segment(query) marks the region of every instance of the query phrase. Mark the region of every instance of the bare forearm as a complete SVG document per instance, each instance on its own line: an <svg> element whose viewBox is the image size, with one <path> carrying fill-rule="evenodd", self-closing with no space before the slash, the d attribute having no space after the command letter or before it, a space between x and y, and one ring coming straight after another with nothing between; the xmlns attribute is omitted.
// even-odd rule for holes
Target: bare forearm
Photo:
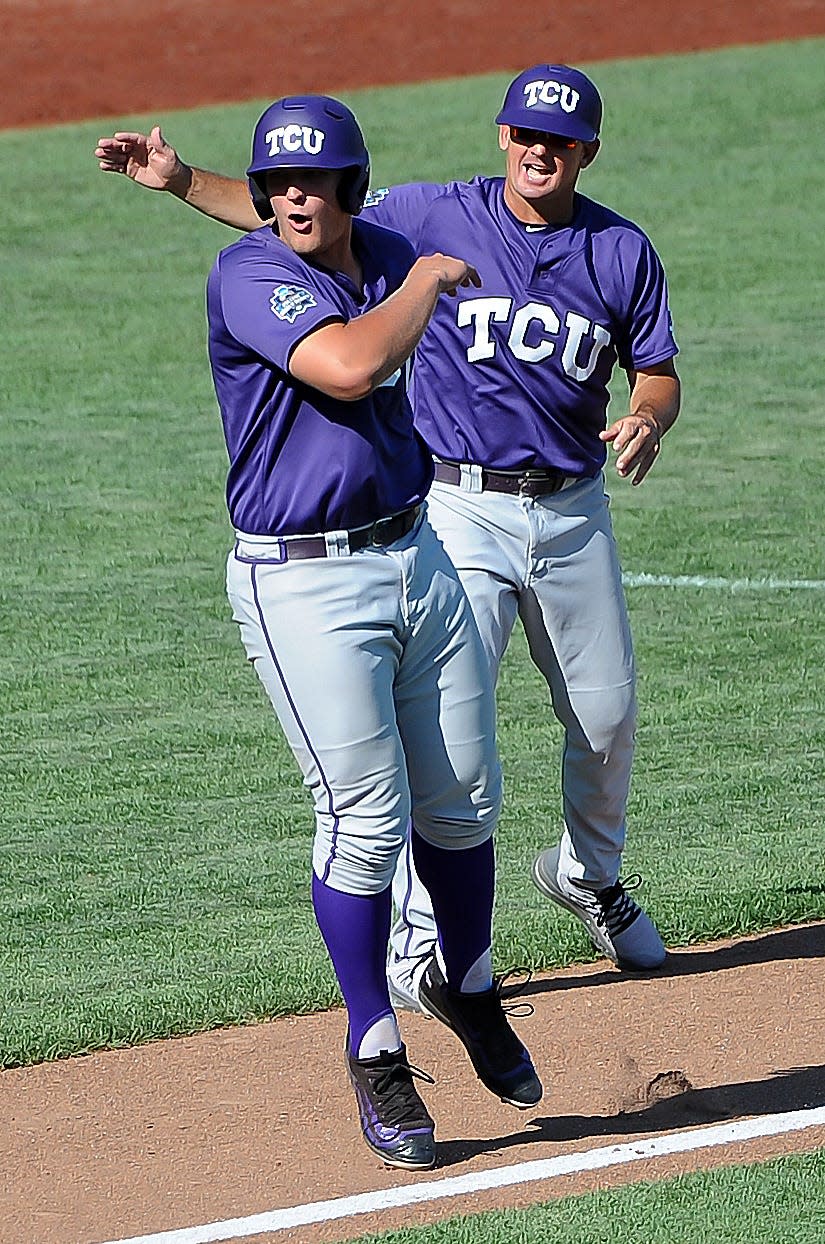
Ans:
<svg viewBox="0 0 825 1244"><path fill-rule="evenodd" d="M340 400L351 401L366 396L396 372L407 360L422 337L440 294L445 287L442 255L418 259L401 287L384 302L364 315L348 322L329 325L310 335L294 350L289 369L296 378Z"/></svg>
<svg viewBox="0 0 825 1244"><path fill-rule="evenodd" d="M437 275L424 259L415 264L402 286L388 299L368 315L353 320L344 327L348 338L347 349L357 369L362 371L369 380L368 392L380 384L401 367L414 351L428 324L441 291Z"/></svg>
<svg viewBox="0 0 825 1244"><path fill-rule="evenodd" d="M658 457L662 438L676 420L679 412L681 388L674 364L671 359L643 371L628 373L630 388L629 413L617 420L599 434L601 440L611 443L616 454L616 471L622 477L632 475L632 484L637 485L642 482Z"/></svg>
<svg viewBox="0 0 825 1244"><path fill-rule="evenodd" d="M167 190L203 214L237 229L247 231L259 228L263 222L253 207L246 182L228 177L179 162L179 167L167 186Z"/></svg>
<svg viewBox="0 0 825 1244"><path fill-rule="evenodd" d="M139 185L151 190L169 193L206 215L241 230L248 231L259 228L262 223L251 201L247 183L189 165L181 160L175 148L165 140L159 125L154 125L148 135L137 131L117 131L114 135L100 138L94 151L101 171L124 175Z"/></svg>
<svg viewBox="0 0 825 1244"><path fill-rule="evenodd" d="M661 438L674 424L679 414L681 394L680 383L675 373L670 375L637 374L630 397L630 415L651 420Z"/></svg>

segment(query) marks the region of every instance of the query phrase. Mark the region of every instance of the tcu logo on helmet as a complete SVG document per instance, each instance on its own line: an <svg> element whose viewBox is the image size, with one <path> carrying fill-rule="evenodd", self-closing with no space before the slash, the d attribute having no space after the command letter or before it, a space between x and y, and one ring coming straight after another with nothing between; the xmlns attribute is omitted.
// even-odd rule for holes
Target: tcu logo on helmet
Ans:
<svg viewBox="0 0 825 1244"><path fill-rule="evenodd" d="M524 363L539 364L556 352L557 345L561 345L561 364L566 374L577 381L584 382L592 375L601 352L612 341L609 332L601 325L573 311L567 311L563 326L555 310L548 305L532 301L518 307L513 316L514 304L512 297L492 297L463 299L457 306L457 323L460 328L473 328L473 341L466 352L467 362L474 363L493 358L498 347L490 329L494 322L508 325L506 344L513 355Z"/></svg>
<svg viewBox="0 0 825 1244"><path fill-rule="evenodd" d="M526 109L533 107L540 103L550 106L559 104L564 111L569 113L574 112L580 97L580 93L567 84L562 84L553 80L538 80L526 84L523 89Z"/></svg>
<svg viewBox="0 0 825 1244"><path fill-rule="evenodd" d="M284 153L292 154L302 152L312 155L317 155L321 152L326 136L323 131L306 126L292 123L284 126L279 126L267 132L264 139L269 145L269 153L271 157Z"/></svg>

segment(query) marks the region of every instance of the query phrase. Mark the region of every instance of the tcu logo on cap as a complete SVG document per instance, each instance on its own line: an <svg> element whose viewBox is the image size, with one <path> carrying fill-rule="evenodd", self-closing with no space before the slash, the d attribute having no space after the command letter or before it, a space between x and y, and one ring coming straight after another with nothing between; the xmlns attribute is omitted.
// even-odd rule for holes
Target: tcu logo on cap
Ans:
<svg viewBox="0 0 825 1244"><path fill-rule="evenodd" d="M285 152L290 153L304 152L311 155L318 155L321 151L326 137L323 131L294 123L274 128L266 133L265 140L269 145L269 156L275 156Z"/></svg>
<svg viewBox="0 0 825 1244"><path fill-rule="evenodd" d="M525 84L523 91L525 98L525 107L530 108L535 106L539 103L550 106L559 104L564 111L568 113L575 111L580 97L580 93L568 85L552 80L539 80Z"/></svg>

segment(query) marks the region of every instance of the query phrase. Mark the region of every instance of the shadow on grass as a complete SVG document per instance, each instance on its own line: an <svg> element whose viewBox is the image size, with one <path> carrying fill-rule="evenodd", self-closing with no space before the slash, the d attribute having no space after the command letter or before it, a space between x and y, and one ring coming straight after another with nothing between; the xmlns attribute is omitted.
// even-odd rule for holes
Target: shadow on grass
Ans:
<svg viewBox="0 0 825 1244"><path fill-rule="evenodd" d="M483 1140L462 1139L439 1144L439 1167L457 1165L478 1155L506 1151L519 1146L547 1142L572 1142L601 1137L629 1137L670 1131L744 1118L825 1106L825 1065L778 1070L769 1079L738 1083L697 1090L691 1088L648 1106L608 1115L562 1115L555 1117L533 1117L523 1130L503 1137Z"/></svg>
<svg viewBox="0 0 825 1244"><path fill-rule="evenodd" d="M611 966L602 971L563 976L545 980L533 980L504 989L503 997L511 993L523 998L539 994L559 992L570 989L622 983L629 980L697 975L763 963L802 959L825 958L825 923L787 929L708 949L669 951L664 966L653 973L623 972Z"/></svg>

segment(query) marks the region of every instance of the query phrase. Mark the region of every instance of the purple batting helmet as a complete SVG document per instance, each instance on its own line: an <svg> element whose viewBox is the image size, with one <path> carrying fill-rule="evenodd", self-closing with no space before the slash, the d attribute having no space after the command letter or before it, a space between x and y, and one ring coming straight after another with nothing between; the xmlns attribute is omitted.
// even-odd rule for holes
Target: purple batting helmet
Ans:
<svg viewBox="0 0 825 1244"><path fill-rule="evenodd" d="M343 210L353 215L360 214L369 185L369 156L359 124L351 110L338 100L327 96L311 95L283 98L271 104L258 120L253 137L251 162L247 171L253 204L263 219L269 219L273 212L266 191L266 173L272 169L287 167L345 171L338 188L339 202Z"/></svg>
<svg viewBox="0 0 825 1244"><path fill-rule="evenodd" d="M558 134L585 142L592 141L598 137L602 116L602 101L596 86L583 72L564 65L541 64L525 70L514 79L507 90L503 105L496 119L497 124L521 126Z"/></svg>

